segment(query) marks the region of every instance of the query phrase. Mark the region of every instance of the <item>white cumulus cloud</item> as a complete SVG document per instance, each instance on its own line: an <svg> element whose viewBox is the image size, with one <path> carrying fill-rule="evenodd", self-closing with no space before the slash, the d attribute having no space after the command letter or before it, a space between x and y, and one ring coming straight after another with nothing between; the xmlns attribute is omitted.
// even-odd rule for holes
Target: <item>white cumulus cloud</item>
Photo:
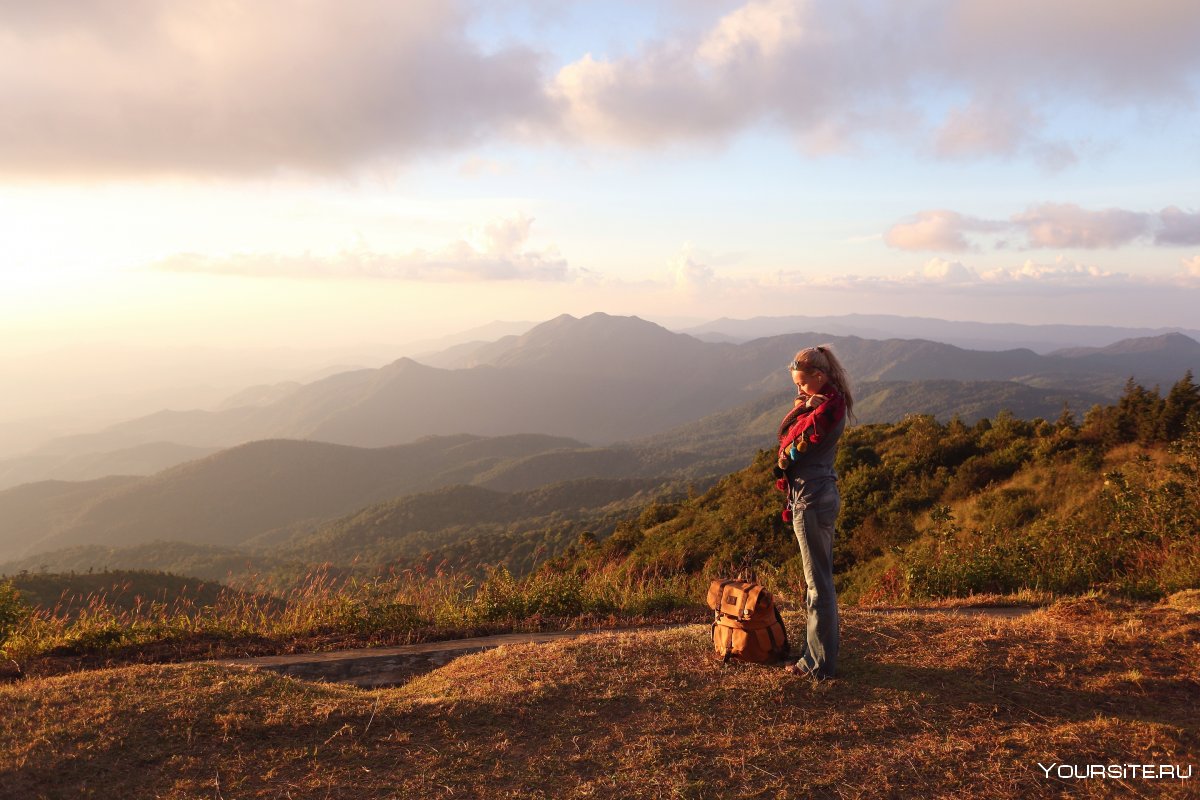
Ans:
<svg viewBox="0 0 1200 800"><path fill-rule="evenodd" d="M710 287L716 280L715 272L711 267L697 260L690 245L685 245L680 251L669 263L668 268L672 283L676 289L684 291L698 291Z"/></svg>
<svg viewBox="0 0 1200 800"><path fill-rule="evenodd" d="M478 242L461 239L435 251L417 250L400 254L381 253L358 249L327 255L236 254L227 256L180 254L162 260L151 266L156 270L278 278L360 279L365 278L440 282L521 280L561 282L572 278L567 263L553 246L535 248L529 243L532 218L518 216L487 224Z"/></svg>
<svg viewBox="0 0 1200 800"><path fill-rule="evenodd" d="M781 127L800 141L831 149L870 134L895 135L921 141L932 138L932 152L945 157L1029 156L1050 167L1062 167L1079 157L1074 144L1048 132L1047 115L1065 102L1090 104L1104 109L1181 108L1195 101L1200 52L1194 45L1200 26L1200 5L1185 0L1149 0L1144 4L1025 0L920 0L884 4L866 0L749 0L695 37L672 36L644 43L631 55L605 60L589 54L560 69L554 86L567 111L566 126L573 136L649 146L677 139L724 137L748 127L766 124ZM943 109L926 104L930 88L963 100Z"/></svg>
<svg viewBox="0 0 1200 800"><path fill-rule="evenodd" d="M1129 275L1104 270L1092 265L1082 264L1059 256L1053 262L1043 263L1027 260L1016 268L1002 268L984 272L980 275L984 282L994 284L1016 283L1095 288L1102 283L1126 282L1132 280Z"/></svg>
<svg viewBox="0 0 1200 800"><path fill-rule="evenodd" d="M957 261L950 261L939 258L934 258L927 262L922 270L921 275L925 280L941 283L967 283L979 279L975 271Z"/></svg>

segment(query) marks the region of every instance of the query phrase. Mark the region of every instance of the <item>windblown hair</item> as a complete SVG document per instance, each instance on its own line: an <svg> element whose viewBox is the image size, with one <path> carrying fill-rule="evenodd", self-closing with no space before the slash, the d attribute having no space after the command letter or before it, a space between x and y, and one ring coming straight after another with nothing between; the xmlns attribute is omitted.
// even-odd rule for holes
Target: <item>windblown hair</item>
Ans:
<svg viewBox="0 0 1200 800"><path fill-rule="evenodd" d="M848 375L829 345L819 345L799 351L795 357L795 362L804 366L822 371L844 399L847 413L851 420L855 419L853 412L853 398Z"/></svg>

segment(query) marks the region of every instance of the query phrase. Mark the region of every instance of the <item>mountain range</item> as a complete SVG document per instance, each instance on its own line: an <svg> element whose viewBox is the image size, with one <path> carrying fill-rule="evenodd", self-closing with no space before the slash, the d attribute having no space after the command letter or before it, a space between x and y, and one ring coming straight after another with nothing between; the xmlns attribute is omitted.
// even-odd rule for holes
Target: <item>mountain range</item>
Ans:
<svg viewBox="0 0 1200 800"><path fill-rule="evenodd" d="M525 333L478 345L457 345L432 359L440 368L405 357L378 369L354 369L305 384L243 394L244 405L216 410L161 411L89 434L56 439L21 457L0 461L0 488L40 479L84 479L119 473L148 474L212 450L264 439L301 439L360 447L384 447L411 442L423 436L469 434L489 437L526 433L563 436L593 445L633 442L779 394L790 385L783 366L799 348L821 342L832 343L859 388L861 421L889 421L923 409L943 415L975 416L993 414L1011 400L1029 415L1057 415L1064 400L1077 407L1115 398L1130 375L1147 385L1168 385L1200 365L1200 343L1177 332L1042 355L1026 348L979 352L925 339L870 339L817 332L793 332L739 343L703 341L636 318L595 314L579 319L564 314ZM939 384L903 387L897 384L929 381ZM889 396L872 399L871 394L886 390Z"/></svg>
<svg viewBox="0 0 1200 800"><path fill-rule="evenodd" d="M1175 332L1200 340L1200 329L1160 328L1129 328L1099 325L989 323L877 314L850 314L835 316L789 316L742 319L723 318L681 330L705 341L732 342L737 343L802 330L817 330L838 336L856 336L872 339L926 339L975 350L1005 350L1020 346L1044 354L1076 347L1103 347L1128 339L1152 338Z"/></svg>
<svg viewBox="0 0 1200 800"><path fill-rule="evenodd" d="M575 482L575 493L585 497L597 491L588 481L630 481L628 495L668 480L702 479L742 465L740 461L708 459L662 447L593 448L567 438L528 434L488 438L469 435L429 437L410 444L381 448L361 448L310 441L270 440L251 442L145 477L117 476L85 482L39 481L0 491L0 561L87 544L126 547L164 540L213 547L253 547L290 540L319 529L330 521L378 503L452 486L468 486L495 493L537 492L547 486ZM541 514L540 506L530 506L527 514Z"/></svg>
<svg viewBox="0 0 1200 800"><path fill-rule="evenodd" d="M559 448L583 448L581 442L555 437L527 435L489 439L465 435L454 437L432 437L407 445L384 448L358 448L312 441L266 440L248 443L141 478L111 478L79 483L50 481L28 484L0 492L0 557L89 543L129 545L161 538L210 545L237 545L271 530L312 520L326 520L396 496L458 483L469 483L501 464Z"/></svg>
<svg viewBox="0 0 1200 800"><path fill-rule="evenodd" d="M433 359L440 367L405 358L378 369L353 369L310 382L241 393L242 404L216 410L162 411L91 434L55 440L29 456L0 463L0 560L80 547L131 548L162 540L218 550L226 560L241 549L303 542L336 541L328 526L406 497L470 485L469 508L495 503L497 511L473 515L496 537L515 519L527 521L507 534L530 534L544 514L534 493L575 480L571 491L588 495L602 481L634 481L620 491L643 492L654 486L706 480L742 467L769 442L792 393L785 365L799 348L823 342L831 343L854 380L859 422L892 421L917 412L973 420L1006 408L1021 417L1057 417L1065 403L1077 412L1114 399L1131 376L1147 385L1168 385L1200 365L1200 343L1178 332L1041 354L1027 348L979 352L924 339L872 339L815 332L787 333L739 343L707 342L639 319L595 314L579 319L567 315L492 342L456 344ZM470 540L469 517L458 521L454 541ZM403 531L436 545L429 530ZM36 480L51 475L91 480ZM410 552L393 543L376 549Z"/></svg>

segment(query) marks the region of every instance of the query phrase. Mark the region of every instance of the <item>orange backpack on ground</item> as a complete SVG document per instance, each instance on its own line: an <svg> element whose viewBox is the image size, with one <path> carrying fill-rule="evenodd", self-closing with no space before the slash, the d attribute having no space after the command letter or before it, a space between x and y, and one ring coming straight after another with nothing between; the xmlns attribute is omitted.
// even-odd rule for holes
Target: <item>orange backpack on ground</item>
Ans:
<svg viewBox="0 0 1200 800"><path fill-rule="evenodd" d="M765 663L786 657L789 647L781 617L770 593L756 583L736 579L730 580L717 579L710 584L707 600L715 615L712 625L713 642L717 655L726 662L731 658L754 663Z"/></svg>

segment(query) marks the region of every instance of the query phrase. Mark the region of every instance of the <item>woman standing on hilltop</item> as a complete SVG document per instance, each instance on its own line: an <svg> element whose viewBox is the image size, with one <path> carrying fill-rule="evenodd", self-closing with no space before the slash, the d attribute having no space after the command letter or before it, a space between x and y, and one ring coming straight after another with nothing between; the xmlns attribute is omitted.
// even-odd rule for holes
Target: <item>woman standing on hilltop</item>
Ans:
<svg viewBox="0 0 1200 800"><path fill-rule="evenodd" d="M839 643L839 621L833 577L833 546L835 523L841 506L834 466L837 444L853 406L849 383L844 369L827 345L801 350L789 366L790 377L798 389L794 407L780 424L777 472L780 488L788 493L788 505L783 518L791 519L802 556L807 592L807 637L799 661L787 667L787 672L821 678L833 677L836 671Z"/></svg>

